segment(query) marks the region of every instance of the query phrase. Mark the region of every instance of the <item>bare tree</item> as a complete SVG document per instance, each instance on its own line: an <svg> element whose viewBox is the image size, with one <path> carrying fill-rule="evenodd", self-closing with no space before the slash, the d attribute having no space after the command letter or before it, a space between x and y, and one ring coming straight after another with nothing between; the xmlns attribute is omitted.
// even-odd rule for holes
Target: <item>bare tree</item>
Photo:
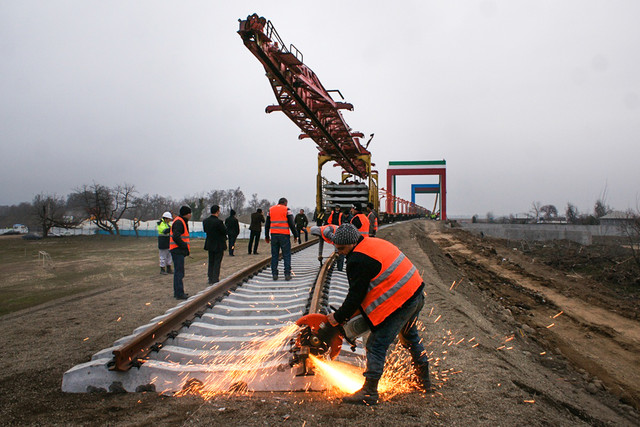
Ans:
<svg viewBox="0 0 640 427"><path fill-rule="evenodd" d="M640 210L635 212L631 209L626 212L626 218L622 219L618 227L628 242L634 261L640 270Z"/></svg>
<svg viewBox="0 0 640 427"><path fill-rule="evenodd" d="M91 185L84 185L80 188L76 190L77 197L92 221L99 228L110 233L119 235L119 228L118 223L130 206L135 193L135 187L129 184L119 185L112 189L100 184L94 183Z"/></svg>
<svg viewBox="0 0 640 427"><path fill-rule="evenodd" d="M136 193L134 185L126 184L118 185L112 189L113 195L113 205L108 220L112 225L118 236L120 233L118 222L129 208L130 207Z"/></svg>
<svg viewBox="0 0 640 427"><path fill-rule="evenodd" d="M568 223L573 224L577 224L579 221L579 214L578 210L576 206L569 202L567 205L565 212L566 219Z"/></svg>
<svg viewBox="0 0 640 427"><path fill-rule="evenodd" d="M248 203L249 209L252 211L250 212L255 212L260 206L260 202L257 196L257 193L253 193L251 198Z"/></svg>
<svg viewBox="0 0 640 427"><path fill-rule="evenodd" d="M611 208L610 207L606 205L606 201L605 200L601 198L596 201L594 207L594 216L599 219L600 218L606 215L611 212Z"/></svg>
<svg viewBox="0 0 640 427"><path fill-rule="evenodd" d="M226 191L227 199L226 197L227 210L229 213L232 208L240 214L244 209L244 205L246 199L242 191L239 187L235 189L230 189Z"/></svg>
<svg viewBox="0 0 640 427"><path fill-rule="evenodd" d="M94 182L92 185L85 185L75 190L76 194L75 198L81 205L92 222L100 229L112 234L114 233L113 226L109 223L108 218L112 203L113 196L109 188Z"/></svg>
<svg viewBox="0 0 640 427"><path fill-rule="evenodd" d="M258 206L260 208L264 211L267 212L270 208L270 207L275 205L277 203L273 202L272 202L267 199L261 199L261 200Z"/></svg>
<svg viewBox="0 0 640 427"><path fill-rule="evenodd" d="M188 196L183 199L182 204L189 206L192 210L192 220L196 221L203 219L202 216L206 208L207 198L205 198L203 194L198 194L194 195Z"/></svg>
<svg viewBox="0 0 640 427"><path fill-rule="evenodd" d="M531 212L535 222L537 223L540 218L541 206L542 206L540 202L535 200L532 204Z"/></svg>
<svg viewBox="0 0 640 427"><path fill-rule="evenodd" d="M34 215L37 219L41 227L43 237L45 238L49 235L49 231L54 227L70 228L78 224L70 218L66 218L65 215L66 202L63 198L56 195L51 195L42 193L35 196L32 203Z"/></svg>
<svg viewBox="0 0 640 427"><path fill-rule="evenodd" d="M541 207L540 206L540 211L544 214L544 218L545 220L549 220L552 218L556 218L558 214L557 208L553 205L545 205Z"/></svg>

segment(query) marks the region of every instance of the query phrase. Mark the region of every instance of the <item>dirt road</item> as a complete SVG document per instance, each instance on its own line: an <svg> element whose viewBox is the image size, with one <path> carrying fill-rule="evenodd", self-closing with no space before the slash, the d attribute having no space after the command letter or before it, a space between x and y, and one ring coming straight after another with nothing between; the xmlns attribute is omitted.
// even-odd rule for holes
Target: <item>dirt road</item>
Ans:
<svg viewBox="0 0 640 427"><path fill-rule="evenodd" d="M355 407L341 404L337 393L258 393L247 396L220 396L204 402L200 397L171 398L150 393L128 394L65 394L60 391L62 373L174 305L169 277L157 275L153 256L132 258L126 250L100 259L114 263L110 270L116 278L110 288L90 290L1 317L4 349L0 355L0 418L5 424L86 425L298 425L366 426L373 425L639 425L638 400L639 353L638 321L607 309L607 298L594 299L592 285L535 262L509 247L495 245L435 222L415 221L388 226L378 234L399 246L420 270L427 287L427 300L421 316L424 338L432 357L432 372L439 391L430 397L416 392L383 398L378 407ZM186 291L195 292L205 287L206 269L201 255L187 264ZM223 258L223 276L256 260L239 249L236 257ZM129 274L130 269L145 269L144 263L150 264L147 276ZM153 242L140 244L138 250L153 253ZM24 281L38 281L36 273Z"/></svg>

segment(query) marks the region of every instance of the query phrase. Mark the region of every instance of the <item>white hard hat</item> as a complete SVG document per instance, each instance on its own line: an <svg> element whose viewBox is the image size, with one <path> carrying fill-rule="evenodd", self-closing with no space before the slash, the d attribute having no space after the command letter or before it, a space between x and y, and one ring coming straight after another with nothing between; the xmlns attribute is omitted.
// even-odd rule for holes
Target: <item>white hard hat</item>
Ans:
<svg viewBox="0 0 640 427"><path fill-rule="evenodd" d="M172 214L168 211L167 211L163 213L162 217L165 218L172 219Z"/></svg>

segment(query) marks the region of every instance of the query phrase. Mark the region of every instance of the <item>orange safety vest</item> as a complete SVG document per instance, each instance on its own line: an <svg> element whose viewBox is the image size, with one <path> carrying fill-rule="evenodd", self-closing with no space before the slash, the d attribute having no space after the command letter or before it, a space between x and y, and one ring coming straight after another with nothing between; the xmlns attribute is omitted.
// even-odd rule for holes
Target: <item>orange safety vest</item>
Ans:
<svg viewBox="0 0 640 427"><path fill-rule="evenodd" d="M327 221L328 224L334 224L333 219L333 218L335 211L332 211ZM341 225L342 223L342 216L343 216L342 212L339 212L338 217L338 223L334 225Z"/></svg>
<svg viewBox="0 0 640 427"><path fill-rule="evenodd" d="M363 214L356 214L351 220L351 224L355 218L359 218L361 223L361 227L357 229L361 235L365 237L369 237L369 233L370 223L367 217Z"/></svg>
<svg viewBox="0 0 640 427"><path fill-rule="evenodd" d="M272 206L269 211L270 221L270 234L283 234L290 235L288 220L287 215L288 209L286 205L277 204L279 205Z"/></svg>
<svg viewBox="0 0 640 427"><path fill-rule="evenodd" d="M336 229L337 231L338 226L331 224L320 227L322 228L321 229L321 235L324 241L329 242L327 243L333 244L333 241L328 238L325 234L325 232L328 232L328 228L335 236Z"/></svg>
<svg viewBox="0 0 640 427"><path fill-rule="evenodd" d="M184 231L180 237L182 241L186 243L188 247L189 252L190 250L190 242L189 233L187 225L184 220L181 216L177 216L174 221L174 222L180 220L183 224ZM171 227L170 240L170 245L169 250L170 250L174 249L179 247L178 246L175 242L174 240L173 227Z"/></svg>
<svg viewBox="0 0 640 427"><path fill-rule="evenodd" d="M362 253L374 259L382 264L381 270L378 275L371 280L368 291L361 305L361 309L367 316L373 325L377 326L393 313L415 294L422 284L423 280L415 267L410 261L397 247L386 240L372 237L363 239L352 251Z"/></svg>

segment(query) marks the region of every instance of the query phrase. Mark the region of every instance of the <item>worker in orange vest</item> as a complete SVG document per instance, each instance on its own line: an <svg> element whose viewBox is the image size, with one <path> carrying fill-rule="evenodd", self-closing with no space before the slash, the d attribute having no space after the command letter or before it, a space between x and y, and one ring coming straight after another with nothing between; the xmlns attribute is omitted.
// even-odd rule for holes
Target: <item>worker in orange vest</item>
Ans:
<svg viewBox="0 0 640 427"><path fill-rule="evenodd" d="M355 202L351 208L351 218L350 223L354 225L358 230L363 237L368 237L369 235L370 223L366 215L362 214L362 206L360 202Z"/></svg>
<svg viewBox="0 0 640 427"><path fill-rule="evenodd" d="M375 405L378 401L378 382L383 373L387 350L398 335L401 344L409 351L420 388L427 393L432 391L429 373L428 358L417 331L416 320L424 304L424 283L416 268L398 248L386 240L362 236L352 224L343 224L336 231L333 237L333 243L339 253L346 255L349 289L342 306L328 316L328 321L334 327L346 322L359 310L369 326L371 333L366 343L366 369L364 373L365 382L362 388L354 394L343 397L343 402L349 403Z"/></svg>
<svg viewBox="0 0 640 427"><path fill-rule="evenodd" d="M179 212L179 216L174 219L171 229L170 238L170 250L175 271L173 283L174 291L174 298L181 300L187 299L189 295L184 292L183 280L185 271L184 268L184 258L190 254L190 244L188 222L191 219L192 213L190 206L182 206Z"/></svg>
<svg viewBox="0 0 640 427"><path fill-rule="evenodd" d="M296 240L299 237L291 210L287 207L288 201L284 197L279 199L278 204L270 208L266 218L265 227L265 241L271 244L271 268L273 280L278 280L279 273L278 269L279 255L281 250L283 255L285 280L287 281L291 280L291 251L290 230Z"/></svg>
<svg viewBox="0 0 640 427"><path fill-rule="evenodd" d="M340 207L341 206L336 204L333 210L326 220L325 224L333 224L338 226L341 225L344 221L344 215L341 211Z"/></svg>

